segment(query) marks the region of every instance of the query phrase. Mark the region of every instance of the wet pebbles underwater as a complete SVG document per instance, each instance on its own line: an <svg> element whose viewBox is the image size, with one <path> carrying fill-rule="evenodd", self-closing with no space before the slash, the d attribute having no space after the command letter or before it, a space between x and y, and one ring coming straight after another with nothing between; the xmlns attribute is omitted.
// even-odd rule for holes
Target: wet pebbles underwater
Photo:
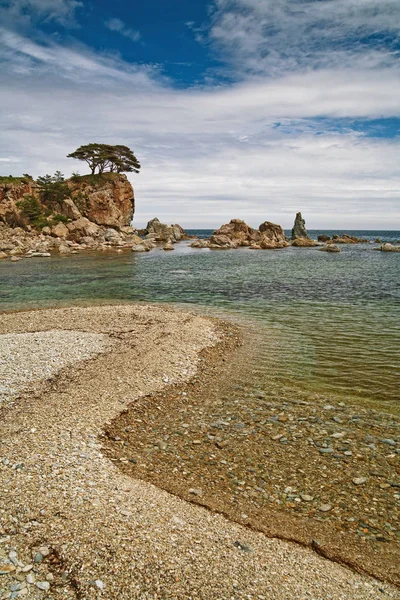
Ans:
<svg viewBox="0 0 400 600"><path fill-rule="evenodd" d="M294 540L313 547L319 553L386 580L399 583L400 535L399 418L366 405L347 403L333 398L293 389L278 388L265 379L262 388L248 340L241 349L233 350L233 339L226 355L222 348L203 351L203 373L186 388L173 388L170 392L144 398L114 421L107 431L106 445L108 454L124 472L153 483L190 501L201 504L232 519L273 536Z"/></svg>

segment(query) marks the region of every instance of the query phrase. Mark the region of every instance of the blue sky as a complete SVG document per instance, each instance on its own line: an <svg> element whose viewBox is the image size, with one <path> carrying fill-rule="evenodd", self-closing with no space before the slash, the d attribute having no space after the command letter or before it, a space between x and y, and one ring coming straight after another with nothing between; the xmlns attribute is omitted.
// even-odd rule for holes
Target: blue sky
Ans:
<svg viewBox="0 0 400 600"><path fill-rule="evenodd" d="M130 177L135 188L137 203L136 223L138 227L154 216L189 227L214 227L236 216L256 225L267 219L291 227L295 212L301 209L310 228L400 228L400 2L396 0L171 0L124 1L82 0L0 0L0 54L2 81L0 88L0 170L5 174L31 173L35 176L60 169L68 176L74 170L85 171L84 166L65 157L80 144L94 141L127 144L133 149L144 167L139 175Z"/></svg>

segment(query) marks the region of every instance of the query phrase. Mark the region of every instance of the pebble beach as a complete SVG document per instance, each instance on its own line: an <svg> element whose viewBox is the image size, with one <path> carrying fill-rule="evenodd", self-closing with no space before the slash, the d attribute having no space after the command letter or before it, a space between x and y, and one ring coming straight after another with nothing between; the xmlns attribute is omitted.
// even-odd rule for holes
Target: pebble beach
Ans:
<svg viewBox="0 0 400 600"><path fill-rule="evenodd" d="M164 411L186 407L185 385L202 385L202 363L219 364L242 343L235 325L170 308L141 304L135 305L53 309L4 314L0 316L0 492L0 599L93 599L257 599L374 600L378 598L400 598L399 587L323 557L317 548L285 540L242 523L218 506L200 506L197 481L189 482L187 499L179 490L165 490L140 472L125 468L133 454L112 451L118 436L107 443L120 418L137 418L141 423L137 441L149 434L149 426L157 413L167 424L171 418ZM272 423L266 423L271 444L276 445L279 462L292 450L294 418L305 419L306 427L313 429L312 405L302 404L282 408L282 400L270 400ZM325 461L326 455L355 451L342 442L357 425L347 409L334 407L325 411L339 420L337 430L327 432L334 443L324 444L323 425L317 421L313 434L318 460ZM387 463L380 465L384 478L377 483L382 493L396 492L385 456L392 453L392 433L382 432L392 425L376 431ZM295 505L313 506L314 496L292 486L284 498ZM208 432L213 437L207 440L229 461L229 432L223 435ZM200 427L185 414L184 423L191 432L191 449L205 442L198 435ZM164 402L171 391L180 389L179 405ZM211 416L223 431L228 422L222 412ZM371 483L367 480L352 484L357 490ZM159 471L160 457L154 457L154 472ZM350 480L365 477L355 472ZM147 405L151 419L142 411ZM147 452L147 461L152 461L153 453ZM131 462L132 468L144 461Z"/></svg>

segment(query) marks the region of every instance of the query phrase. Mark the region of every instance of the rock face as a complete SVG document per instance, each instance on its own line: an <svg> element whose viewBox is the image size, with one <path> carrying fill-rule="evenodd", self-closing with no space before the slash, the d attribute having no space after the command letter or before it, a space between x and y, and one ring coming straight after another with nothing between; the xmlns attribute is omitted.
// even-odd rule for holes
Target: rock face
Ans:
<svg viewBox="0 0 400 600"><path fill-rule="evenodd" d="M72 218L79 218L76 211L96 224L111 227L117 227L130 226L134 213L134 191L127 177L123 174L109 173L100 176L86 176L73 178L68 181L68 186L71 191L71 198L75 207L68 203L68 207L61 208L70 214L65 216Z"/></svg>
<svg viewBox="0 0 400 600"><path fill-rule="evenodd" d="M84 217L98 225L118 228L130 225L134 212L134 191L125 174L107 173L102 175L73 177L65 182L70 192L70 197L62 198L48 205L41 195L39 186L32 180L28 178L15 178L15 182L0 184L0 220L12 227L20 226L25 227L30 224L18 203L29 197L36 199L44 212L49 210L67 219L76 220Z"/></svg>
<svg viewBox="0 0 400 600"><path fill-rule="evenodd" d="M291 239L294 240L298 238L309 238L305 225L305 221L302 217L301 211L296 214L294 226L292 230L292 232Z"/></svg>
<svg viewBox="0 0 400 600"><path fill-rule="evenodd" d="M110 173L102 175L75 177L63 182L63 189L59 197L52 195L51 202L41 188L28 176L20 178L0 178L0 249L11 257L16 253L27 256L36 256L40 253L54 251L65 255L85 249L130 248L143 240L135 235L135 231L130 225L134 210L134 195L132 187L125 175Z"/></svg>
<svg viewBox="0 0 400 600"><path fill-rule="evenodd" d="M260 246L261 249L270 249L281 248L285 247L289 245L286 240L283 228L279 225L266 221L259 225L260 236L254 240L256 244Z"/></svg>
<svg viewBox="0 0 400 600"><path fill-rule="evenodd" d="M142 232L147 238L152 240L156 242L168 242L175 243L184 239L187 239L188 237L185 233L184 229L178 224L169 225L161 223L157 217L149 221L146 227Z"/></svg>

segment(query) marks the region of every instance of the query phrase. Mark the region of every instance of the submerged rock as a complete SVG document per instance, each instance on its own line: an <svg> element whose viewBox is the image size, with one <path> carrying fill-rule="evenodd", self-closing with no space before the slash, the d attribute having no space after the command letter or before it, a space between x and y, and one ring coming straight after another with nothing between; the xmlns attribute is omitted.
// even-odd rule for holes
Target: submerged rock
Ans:
<svg viewBox="0 0 400 600"><path fill-rule="evenodd" d="M320 245L316 241L309 238L299 237L300 238L295 238L291 243L292 246L299 247L314 247Z"/></svg>
<svg viewBox="0 0 400 600"><path fill-rule="evenodd" d="M319 248L319 251L330 252L335 253L340 252L340 248L334 244L327 244L326 246Z"/></svg>
<svg viewBox="0 0 400 600"><path fill-rule="evenodd" d="M296 214L294 226L292 230L291 240L295 240L299 238L307 238L309 237L305 226L305 221L302 217L301 211Z"/></svg>

